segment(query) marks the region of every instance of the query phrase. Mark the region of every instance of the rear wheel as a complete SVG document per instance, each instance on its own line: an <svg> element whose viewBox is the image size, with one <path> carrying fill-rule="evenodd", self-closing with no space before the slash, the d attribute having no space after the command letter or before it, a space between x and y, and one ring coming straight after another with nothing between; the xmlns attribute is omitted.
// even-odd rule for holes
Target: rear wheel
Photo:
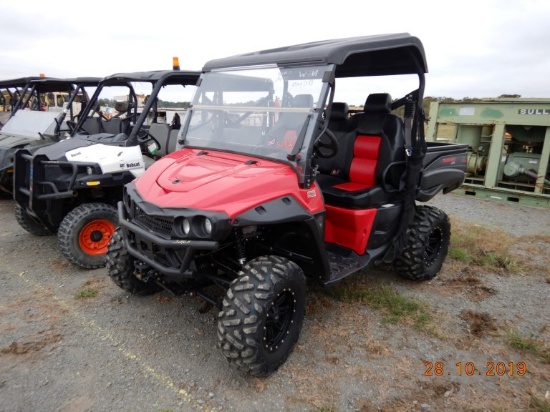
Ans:
<svg viewBox="0 0 550 412"><path fill-rule="evenodd" d="M31 216L18 204L15 207L15 217L20 226L28 232L34 235L39 236L47 236L55 234L45 226L36 220Z"/></svg>
<svg viewBox="0 0 550 412"><path fill-rule="evenodd" d="M130 293L138 295L145 295L154 293L160 290L160 287L154 283L146 283L137 278L134 274L134 263L135 259L127 252L122 234L120 228L117 228L114 233L109 244L106 256L106 266L110 277L118 287Z"/></svg>
<svg viewBox="0 0 550 412"><path fill-rule="evenodd" d="M256 376L268 376L280 367L290 355L299 336L305 312L305 296L306 282L302 270L293 262L279 256L263 256L249 262L243 269L238 278L232 282L223 301L223 307L219 315L218 328L219 347L229 363L244 372Z"/></svg>
<svg viewBox="0 0 550 412"><path fill-rule="evenodd" d="M414 280L428 280L434 278L441 268L447 254L450 241L450 222L448 216L441 210L437 208L429 206L417 206L413 222L407 230L407 242L404 250L401 256L394 261L394 268L397 274L403 277Z"/></svg>
<svg viewBox="0 0 550 412"><path fill-rule="evenodd" d="M108 245L118 223L117 212L115 208L109 205L102 203L86 203L77 207L67 214L61 223L58 232L58 243L63 254L70 262L84 269L94 269L105 266Z"/></svg>

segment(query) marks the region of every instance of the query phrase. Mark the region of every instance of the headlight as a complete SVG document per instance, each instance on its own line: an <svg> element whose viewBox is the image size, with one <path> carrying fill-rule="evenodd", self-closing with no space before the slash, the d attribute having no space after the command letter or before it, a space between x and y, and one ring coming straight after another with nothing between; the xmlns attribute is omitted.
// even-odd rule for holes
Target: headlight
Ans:
<svg viewBox="0 0 550 412"><path fill-rule="evenodd" d="M175 216L173 228L174 230L174 235L183 239L206 239L219 235L219 221L214 217L207 217L201 214L195 214L191 213L184 216ZM229 222L227 228L231 229ZM225 231L221 234L225 235Z"/></svg>
<svg viewBox="0 0 550 412"><path fill-rule="evenodd" d="M209 235L212 231L212 223L209 218L205 218L203 222L203 228L205 233Z"/></svg>
<svg viewBox="0 0 550 412"><path fill-rule="evenodd" d="M183 219L182 226L183 233L186 235L188 235L190 231L190 223L188 219Z"/></svg>

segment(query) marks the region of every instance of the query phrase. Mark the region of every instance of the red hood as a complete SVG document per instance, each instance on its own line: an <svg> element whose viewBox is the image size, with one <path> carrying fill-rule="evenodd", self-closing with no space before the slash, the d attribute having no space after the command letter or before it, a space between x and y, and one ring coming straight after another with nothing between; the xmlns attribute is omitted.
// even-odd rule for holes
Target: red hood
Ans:
<svg viewBox="0 0 550 412"><path fill-rule="evenodd" d="M324 209L321 193L315 186L307 190L299 188L296 174L288 165L247 156L222 152L185 149L160 159L136 180L136 187L143 199L161 207L182 207L224 212L233 217L259 204L284 196L294 196L306 210L315 213Z"/></svg>

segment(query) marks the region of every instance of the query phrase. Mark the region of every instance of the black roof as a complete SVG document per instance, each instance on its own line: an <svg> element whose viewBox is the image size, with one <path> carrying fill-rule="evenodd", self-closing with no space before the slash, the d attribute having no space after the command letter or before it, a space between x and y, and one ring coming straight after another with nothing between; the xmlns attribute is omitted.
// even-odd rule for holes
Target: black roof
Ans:
<svg viewBox="0 0 550 412"><path fill-rule="evenodd" d="M174 83L180 84L182 80L187 80L190 84L195 85L201 72L197 71L173 70L159 70L157 71L122 73L114 74L103 78L102 82L106 84L123 84L129 81L142 82L156 82L161 79L165 78L173 79ZM166 80L166 84L170 84L170 80Z"/></svg>
<svg viewBox="0 0 550 412"><path fill-rule="evenodd" d="M97 86L102 79L98 77L77 77L75 78L42 78L31 80L30 84L35 84L37 89L41 91L41 92L58 91L61 89L68 89L74 86Z"/></svg>
<svg viewBox="0 0 550 412"><path fill-rule="evenodd" d="M17 87L24 87L29 81L41 78L37 76L36 77L32 76L30 77L24 77L12 79L8 79L0 80L0 88Z"/></svg>
<svg viewBox="0 0 550 412"><path fill-rule="evenodd" d="M286 66L298 65L333 64L337 65L336 77L372 76L404 74L427 73L427 64L423 45L419 39L407 33L397 33L336 39L313 42L237 55L208 61L203 67L203 71L242 66L276 64Z"/></svg>

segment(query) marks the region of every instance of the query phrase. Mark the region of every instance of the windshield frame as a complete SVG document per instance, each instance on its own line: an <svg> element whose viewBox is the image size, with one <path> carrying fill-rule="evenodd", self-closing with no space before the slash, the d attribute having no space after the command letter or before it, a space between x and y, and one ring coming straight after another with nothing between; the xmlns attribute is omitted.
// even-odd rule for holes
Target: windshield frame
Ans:
<svg viewBox="0 0 550 412"><path fill-rule="evenodd" d="M202 73L193 101L183 121L178 138L179 147L229 152L288 164L296 173L300 184L304 183L310 172L313 145L323 128L325 106L330 105L328 99L332 84L327 79L334 79L335 65L318 64L296 65L287 66L274 64L258 66L247 66L214 70ZM220 127L224 130L219 136L209 130L203 132L206 136L201 139L195 134L200 126L206 128L207 122L214 123L221 120L214 118L216 111L224 111L223 116L233 115L237 122L242 122L253 116L263 116L258 136L254 135L249 142L256 138L260 144L256 146L252 143L245 143L248 137L238 135L239 143L233 144L227 134L229 121L224 120L222 125L216 125L212 128ZM270 132L275 131L285 115L287 123L291 117L296 123L294 142L282 147L271 138ZM248 105L225 101L223 96L237 90L262 97ZM280 72L278 80L280 84L275 85L255 74ZM297 94L301 87L309 93ZM236 128L236 135L239 131L246 132L244 128ZM273 151L270 144L276 144L277 151ZM199 122L199 116L206 120Z"/></svg>

